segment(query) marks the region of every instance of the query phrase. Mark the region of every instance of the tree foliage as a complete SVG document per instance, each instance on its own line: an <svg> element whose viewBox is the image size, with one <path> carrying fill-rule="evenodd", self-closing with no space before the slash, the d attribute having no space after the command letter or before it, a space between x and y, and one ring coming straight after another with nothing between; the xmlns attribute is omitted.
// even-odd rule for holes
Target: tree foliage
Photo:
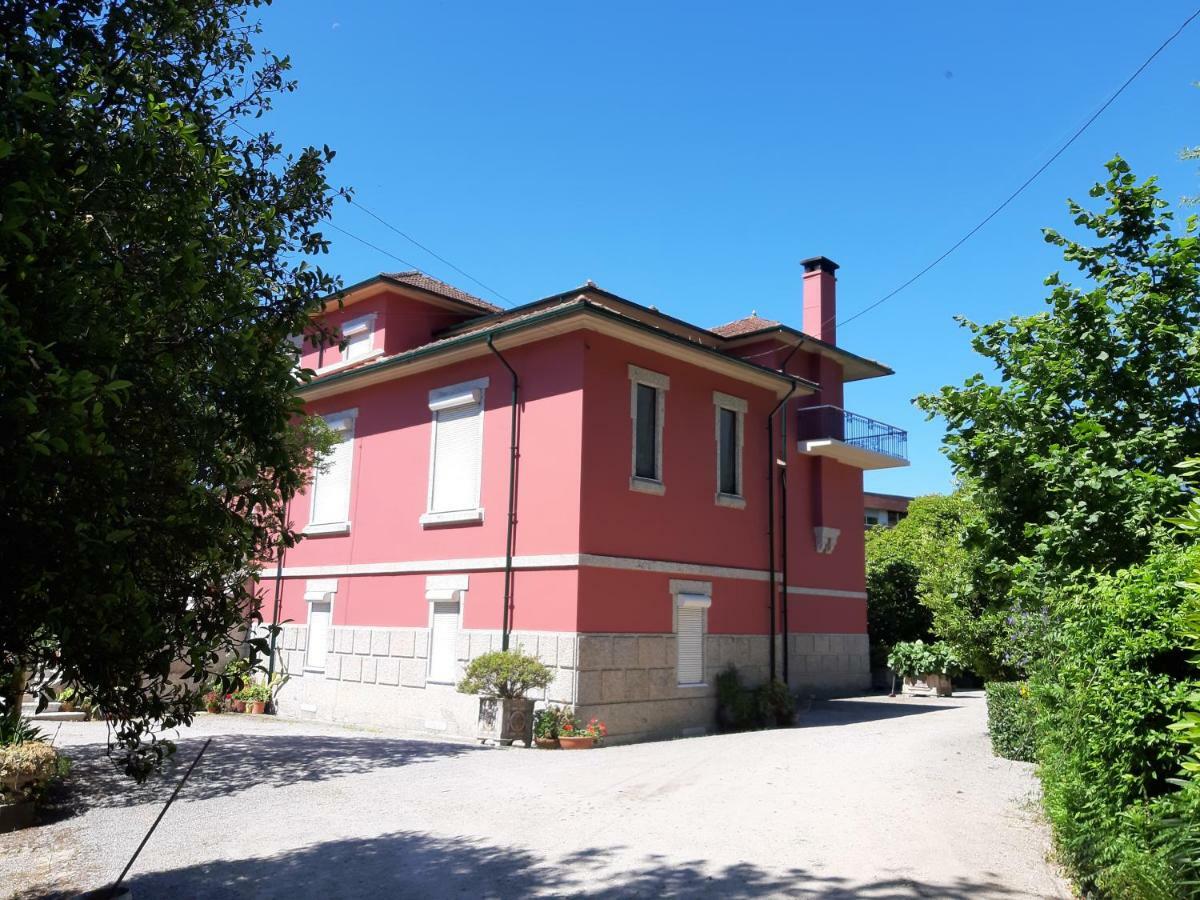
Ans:
<svg viewBox="0 0 1200 900"><path fill-rule="evenodd" d="M891 646L900 641L930 640L934 635L948 642L966 666L985 675L1004 669L994 651L1004 633L1003 616L993 613L983 589L986 584L984 556L972 546L971 534L978 526L978 512L961 490L949 495L927 495L911 501L907 516L890 529L872 529L867 538L868 629L877 655L885 659Z"/></svg>
<svg viewBox="0 0 1200 900"><path fill-rule="evenodd" d="M324 172L333 153L326 147L288 156L268 131L251 138L241 131L295 85L286 79L288 61L256 48L255 6L231 0L136 2L9 0L0 11L0 328L0 506L5 542L0 630L1 713L14 714L25 672L56 671L63 682L78 687L112 720L130 772L142 775L164 752L150 731L190 720L194 696L259 604L248 582L257 562L297 539L282 517L283 505L300 487L312 452L295 392L297 355L289 339L307 328L317 342L331 338L307 322L320 297L336 290L336 280L306 260L328 249L318 227L334 200Z"/></svg>
<svg viewBox="0 0 1200 900"><path fill-rule="evenodd" d="M1044 234L1082 274L1084 284L1075 287L1055 273L1045 280L1051 290L1046 311L983 325L961 320L972 333L972 348L995 367L998 378L990 381L980 374L916 400L924 410L947 420L946 454L985 515L987 550L1002 561L1033 557L1054 573L1086 569L1115 570L1144 559L1163 513L1179 504L1179 480L1172 468L1200 449L1200 250L1194 216L1178 234L1153 178L1139 183L1119 157L1108 164L1109 180L1092 188L1091 197L1104 199L1104 207L1094 213L1073 202L1068 204L1076 225L1091 233L1092 243L1074 241L1051 229Z"/></svg>

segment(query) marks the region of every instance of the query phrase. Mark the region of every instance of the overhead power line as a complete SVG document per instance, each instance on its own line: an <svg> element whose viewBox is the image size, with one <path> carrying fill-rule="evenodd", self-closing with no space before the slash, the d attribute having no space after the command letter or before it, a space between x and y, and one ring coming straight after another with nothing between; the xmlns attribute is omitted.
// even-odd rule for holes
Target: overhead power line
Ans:
<svg viewBox="0 0 1200 900"><path fill-rule="evenodd" d="M474 283L510 305L514 302L501 293L473 276L381 217L352 198L348 198L349 202L363 211L390 230L402 237Z"/></svg>
<svg viewBox="0 0 1200 900"><path fill-rule="evenodd" d="M369 215L383 225L455 271L503 301L507 305L512 306L514 302L493 288L484 283L386 220L354 199L348 192L341 195L350 203ZM329 226L339 232L423 274L430 275L419 266L357 235L326 220ZM252 138L258 136L234 120L231 124Z"/></svg>
<svg viewBox="0 0 1200 900"><path fill-rule="evenodd" d="M1022 193L1082 135L1121 95L1142 73L1166 47L1170 45L1200 14L1198 8L1164 41L1145 60L1107 100L1052 155L1009 196L945 251L913 276L879 299L838 323L839 328L868 313L910 286L942 262L969 240ZM827 325L832 323L836 317L832 317L821 324Z"/></svg>

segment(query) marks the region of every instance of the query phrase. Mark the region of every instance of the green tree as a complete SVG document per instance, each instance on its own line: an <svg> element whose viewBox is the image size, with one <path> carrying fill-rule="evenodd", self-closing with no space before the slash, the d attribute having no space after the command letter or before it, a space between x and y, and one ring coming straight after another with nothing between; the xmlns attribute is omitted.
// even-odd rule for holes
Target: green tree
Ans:
<svg viewBox="0 0 1200 900"><path fill-rule="evenodd" d="M978 512L960 490L950 495L929 495L915 498L910 504L907 516L891 529L872 529L867 538L868 629L871 636L873 659L882 661L892 645L900 641L929 640L935 635L948 642L971 669L989 675L1006 670L998 647L1005 632L1002 615L989 614L989 606L981 592L987 585L982 554L971 546L970 534L978 525Z"/></svg>
<svg viewBox="0 0 1200 900"><path fill-rule="evenodd" d="M931 416L943 416L948 427L944 450L982 516L973 540L992 565L989 612L1008 610L1014 583L1027 604L1037 604L1042 587L1079 571L1113 571L1142 561L1163 533L1160 517L1180 505L1180 480L1172 467L1200 450L1200 247L1195 216L1178 230L1153 178L1139 183L1120 157L1108 163L1108 180L1091 188L1090 197L1104 200L1098 212L1069 203L1075 224L1091 234L1087 243L1048 229L1044 235L1083 276L1079 287L1051 274L1046 311L983 325L960 320L971 332L973 349L996 368L996 378L974 375L961 385L918 397L916 403Z"/></svg>
<svg viewBox="0 0 1200 900"><path fill-rule="evenodd" d="M250 581L258 562L297 539L281 515L311 461L310 435L295 395L297 354L290 338L305 331L318 343L331 339L307 318L338 283L307 259L328 249L317 224L329 214L334 195L324 177L331 150L310 148L288 156L268 131L249 138L240 130L270 108L273 98L295 87L286 77L288 61L256 48L255 2L188 0L138 2L9 0L0 11L0 322L0 510L5 548L0 616L0 715L14 716L26 673L56 672L112 718L128 772L141 776L171 748L152 731L190 720L194 697L260 604Z"/></svg>

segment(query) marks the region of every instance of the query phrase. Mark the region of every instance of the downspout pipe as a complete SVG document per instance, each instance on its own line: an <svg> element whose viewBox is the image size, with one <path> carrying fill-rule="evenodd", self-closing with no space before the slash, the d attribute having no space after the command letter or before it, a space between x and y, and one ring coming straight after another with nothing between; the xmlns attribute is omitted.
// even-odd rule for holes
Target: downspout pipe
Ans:
<svg viewBox="0 0 1200 900"><path fill-rule="evenodd" d="M275 581L270 639L270 654L269 658L267 683L270 684L274 674L274 668L278 625L281 608L282 582L282 574L286 549L284 545L281 528L281 533ZM290 509L290 499L285 505L283 512L283 528L286 528Z"/></svg>
<svg viewBox="0 0 1200 900"><path fill-rule="evenodd" d="M795 379L791 379L791 385L788 392L769 413L767 419L768 476L767 523L769 586L769 679L774 680L776 676L776 641L778 588L776 584L775 527L775 470L777 463L774 446L774 416L795 393L798 383ZM780 372L787 376L786 367L802 344L797 342L780 366ZM783 595L784 613L786 623L786 574ZM783 549L784 572L786 573L786 545ZM781 482L786 483L785 473L781 473ZM784 664L786 668L786 630ZM786 523L782 534L786 538ZM784 522L786 522L786 505L784 511ZM786 459L786 445L783 452ZM781 499L786 503L786 495Z"/></svg>
<svg viewBox="0 0 1200 900"><path fill-rule="evenodd" d="M512 601L513 558L516 522L516 496L515 492L518 455L518 417L519 379L515 371L493 343L493 335L488 335L487 347L499 360L509 372L511 379L510 462L509 470L507 523L502 624L502 650L508 651L510 638L510 612Z"/></svg>

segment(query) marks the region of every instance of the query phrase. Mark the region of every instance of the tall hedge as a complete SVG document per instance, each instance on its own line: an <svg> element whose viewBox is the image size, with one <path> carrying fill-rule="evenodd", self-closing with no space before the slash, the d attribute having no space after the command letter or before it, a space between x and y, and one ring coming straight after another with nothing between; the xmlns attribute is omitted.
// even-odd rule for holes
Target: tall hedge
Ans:
<svg viewBox="0 0 1200 900"><path fill-rule="evenodd" d="M1197 791L1181 791L1176 780L1184 754L1169 726L1181 716L1189 694L1200 688L1200 670L1190 660L1178 637L1187 592L1180 583L1200 560L1200 549L1166 548L1154 554L1143 564L1058 591L1053 603L1058 626L1048 654L1030 677L1030 687L1039 705L1038 746L1046 810L1062 857L1084 890L1099 898L1148 898L1187 896L1180 844L1189 829L1183 823L1200 821Z"/></svg>

